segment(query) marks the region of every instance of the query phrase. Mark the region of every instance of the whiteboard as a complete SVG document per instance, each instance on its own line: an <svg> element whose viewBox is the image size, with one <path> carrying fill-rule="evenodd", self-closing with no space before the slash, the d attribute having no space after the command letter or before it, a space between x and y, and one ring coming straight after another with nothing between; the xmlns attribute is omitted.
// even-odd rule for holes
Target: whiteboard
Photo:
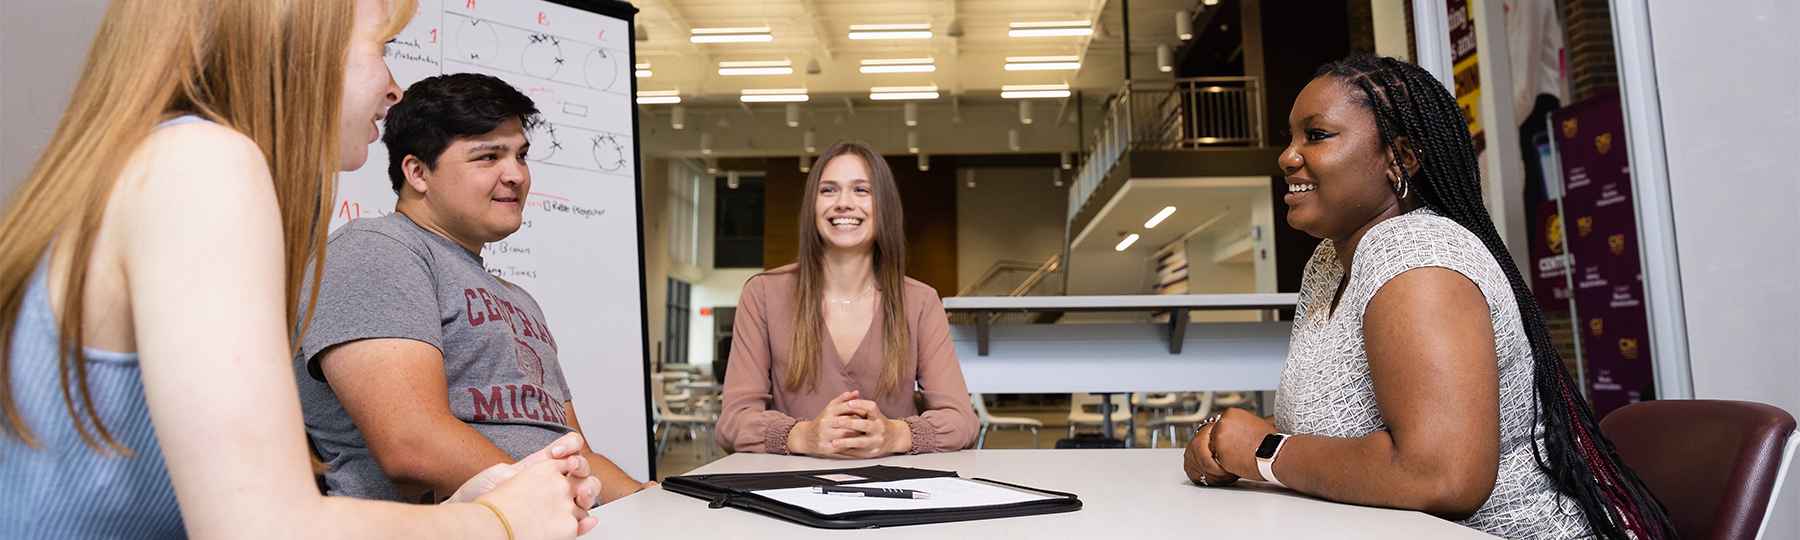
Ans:
<svg viewBox="0 0 1800 540"><path fill-rule="evenodd" d="M533 180L521 229L507 239L487 245L482 252L489 272L524 287L537 299L559 347L558 354L585 435L592 447L638 479L650 479L646 333L643 288L631 25L632 8L623 2L567 2L615 13L612 17L540 0L421 0L416 17L387 49L387 62L401 87L441 73L474 72L500 77L533 98L545 122L527 135L533 145L528 162ZM389 158L383 145L374 144L364 168L340 176L332 230L355 218L390 214L396 199L386 175Z"/></svg>

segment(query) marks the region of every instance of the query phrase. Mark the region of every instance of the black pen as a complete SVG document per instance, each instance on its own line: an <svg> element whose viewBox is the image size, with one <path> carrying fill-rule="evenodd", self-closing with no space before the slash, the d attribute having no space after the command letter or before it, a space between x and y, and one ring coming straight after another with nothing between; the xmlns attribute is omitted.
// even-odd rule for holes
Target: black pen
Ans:
<svg viewBox="0 0 1800 540"><path fill-rule="evenodd" d="M818 494L826 494L900 499L929 499L931 494L922 491L907 489L846 486L813 486L812 491Z"/></svg>

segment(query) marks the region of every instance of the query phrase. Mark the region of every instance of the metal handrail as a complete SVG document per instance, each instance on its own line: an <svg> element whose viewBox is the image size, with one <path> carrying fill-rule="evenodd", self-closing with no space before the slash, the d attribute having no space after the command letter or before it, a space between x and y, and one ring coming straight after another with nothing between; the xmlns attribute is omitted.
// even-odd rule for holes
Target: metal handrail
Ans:
<svg viewBox="0 0 1800 540"><path fill-rule="evenodd" d="M967 296L986 285L1005 272L1012 271L1019 271L1036 270L1042 266L1041 264L1015 260L1000 260L991 265L978 279L962 288L956 296Z"/></svg>
<svg viewBox="0 0 1800 540"><path fill-rule="evenodd" d="M1028 296L1049 277L1062 269L1061 254L1051 256L1040 264L1035 264L1006 260L998 261L973 284L964 287L957 296L961 297L968 296L1005 271L1031 269L1032 273L1002 296L1015 297ZM995 313L983 314L955 313L950 316L958 324L974 324L977 317L985 317L989 323L995 322L1003 316L1016 314Z"/></svg>
<svg viewBox="0 0 1800 540"><path fill-rule="evenodd" d="M1060 270L1061 261L1059 253L1051 256L1018 286L1011 291L1007 296L1025 296L1039 284L1046 277Z"/></svg>
<svg viewBox="0 0 1800 540"><path fill-rule="evenodd" d="M1092 145L1070 191L1068 219L1072 220L1128 150L1136 149L1185 150L1226 146L1265 146L1267 139L1261 81L1254 76L1185 78L1156 83L1128 83L1103 106L1105 113Z"/></svg>

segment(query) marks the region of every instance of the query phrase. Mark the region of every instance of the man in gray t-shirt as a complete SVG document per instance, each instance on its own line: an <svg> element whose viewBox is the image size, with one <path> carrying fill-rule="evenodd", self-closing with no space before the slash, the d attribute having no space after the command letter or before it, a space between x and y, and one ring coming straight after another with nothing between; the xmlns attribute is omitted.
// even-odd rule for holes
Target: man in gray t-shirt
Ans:
<svg viewBox="0 0 1800 540"><path fill-rule="evenodd" d="M381 217L360 219L347 224L331 236L315 315L300 349L300 387L308 428L318 452L330 468L325 477L331 494L401 501L401 493L382 471L364 439L322 373L320 353L339 345L369 339L408 339L440 350L450 413L518 460L570 431L563 405L570 398L556 354L555 342L534 299L525 290L487 273L480 257L419 226L401 212Z"/></svg>
<svg viewBox="0 0 1800 540"><path fill-rule="evenodd" d="M295 359L306 425L317 455L329 467L324 477L329 494L403 501L433 501L444 497L491 464L516 461L580 427L558 360L556 342L535 299L522 288L487 273L480 255L483 245L506 238L520 227L530 184L525 131L538 120L530 99L498 79L473 73L431 77L414 85L389 112L383 140L395 162L389 166L390 180L399 197L393 214L349 222L330 236L316 307ZM582 452L602 485L601 500L610 501L643 488L607 459L584 447Z"/></svg>

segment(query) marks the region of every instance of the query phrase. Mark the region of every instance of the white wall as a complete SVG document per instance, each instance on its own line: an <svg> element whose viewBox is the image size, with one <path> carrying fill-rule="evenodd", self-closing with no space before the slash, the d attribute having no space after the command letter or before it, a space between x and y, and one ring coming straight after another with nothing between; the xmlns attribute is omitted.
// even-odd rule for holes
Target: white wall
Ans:
<svg viewBox="0 0 1800 540"><path fill-rule="evenodd" d="M1229 261L1219 262L1215 256L1221 251L1246 240L1249 235L1249 225L1245 223L1218 230L1215 234L1202 234L1189 239L1186 246L1188 264L1189 294L1227 294L1256 292L1256 266L1250 262ZM1197 322L1258 321L1258 313L1249 311L1221 311L1206 310L1190 312L1190 320ZM1237 210L1230 219L1247 222L1250 212Z"/></svg>
<svg viewBox="0 0 1800 540"><path fill-rule="evenodd" d="M646 159L640 156L642 180L641 186L642 202L642 234L645 300L651 361L658 360L658 350L665 350L667 290L670 261L668 236L670 227L669 176L670 161L665 159Z"/></svg>
<svg viewBox="0 0 1800 540"><path fill-rule="evenodd" d="M1406 13L1406 4L1408 0L1371 0L1371 5L1376 54L1410 61L1409 44L1407 38L1409 29Z"/></svg>
<svg viewBox="0 0 1800 540"><path fill-rule="evenodd" d="M692 284L690 303L690 317L688 362L695 365L709 366L714 359L713 330L715 315L701 315L702 308L736 307L745 281L763 270L732 268L712 270L701 280Z"/></svg>
<svg viewBox="0 0 1800 540"><path fill-rule="evenodd" d="M1110 247L1100 246L1072 252L1069 268L1070 278L1069 295L1099 295L1154 294L1154 269L1152 258L1158 246L1134 245L1122 253L1115 251Z"/></svg>
<svg viewBox="0 0 1800 540"><path fill-rule="evenodd" d="M1800 23L1800 4L1789 0L1744 0L1723 9L1714 3L1683 0L1650 0L1650 25L1659 89L1694 389L1699 398L1761 401L1800 415L1800 334L1793 327L1800 318L1800 283L1794 276L1800 257L1791 237L1795 203L1800 197L1800 183L1794 176L1791 128L1800 124L1800 58L1791 42L1794 26ZM1800 478L1791 473L1766 538L1800 538Z"/></svg>
<svg viewBox="0 0 1800 540"><path fill-rule="evenodd" d="M1272 198L1266 187L1262 192L1254 196L1251 205L1251 225L1256 251L1253 255L1254 259L1255 283L1254 292L1277 292L1277 251L1275 247L1275 234Z"/></svg>
<svg viewBox="0 0 1800 540"><path fill-rule="evenodd" d="M97 0L66 0L53 2L6 2L0 5L0 201L6 201L23 180L48 141L65 107L105 8L105 3Z"/></svg>
<svg viewBox="0 0 1800 540"><path fill-rule="evenodd" d="M958 283L965 288L973 285L996 261L1005 260L1039 263L1062 252L1067 187L1053 188L1053 171L1048 168L979 168L973 170L976 187L970 188L965 181L957 186L957 261Z"/></svg>

